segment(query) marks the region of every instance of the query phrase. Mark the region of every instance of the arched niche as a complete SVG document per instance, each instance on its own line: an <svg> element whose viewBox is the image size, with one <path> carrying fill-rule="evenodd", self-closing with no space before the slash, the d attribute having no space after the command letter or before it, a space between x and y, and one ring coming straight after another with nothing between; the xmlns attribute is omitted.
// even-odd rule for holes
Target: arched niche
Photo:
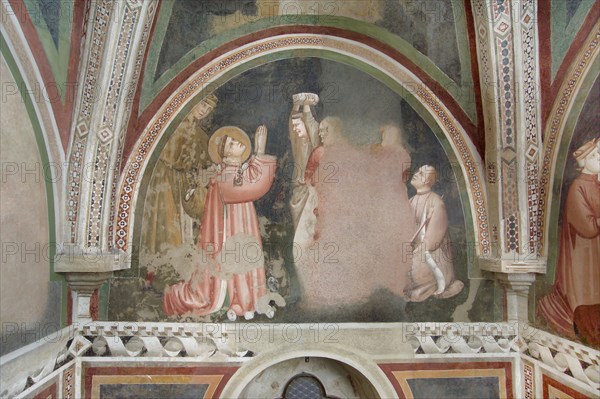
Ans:
<svg viewBox="0 0 600 399"><path fill-rule="evenodd" d="M574 94L573 105L565 119L565 124L560 136L557 148L555 152L556 156L553 173L551 180L551 194L548 199L548 212L547 239L549 243L558 242L560 237L559 231L560 212L561 214L569 184L574 178L576 174L576 163L572 153L585 142L598 137L598 133L591 121L594 115L589 114L597 105L597 91L599 87L600 63L597 59L596 63L597 67L592 69L585 78L580 89ZM549 244L547 250L549 262L547 272L547 276L553 276L555 271L555 263L558 256L557 252L558 246ZM587 116L581 113L588 111Z"/></svg>
<svg viewBox="0 0 600 399"><path fill-rule="evenodd" d="M588 95L599 75L600 67L598 40L597 31L592 31L573 60L572 65L557 93L545 126L544 137L544 154L540 178L540 202L543 225L541 231L542 235L543 254L548 256L551 249L551 242L557 238L555 227L560 209L560 193L565 167L570 154L568 152L578 119ZM553 270L549 268L547 273L552 274Z"/></svg>
<svg viewBox="0 0 600 399"><path fill-rule="evenodd" d="M530 311L535 314L535 321L543 327L573 339L583 339L576 327L575 315L579 306L573 298L565 300L566 306L572 309L566 311L565 322L559 324L560 317L550 311L562 295L571 297L574 292L589 292L587 284L593 284L593 279L574 278L575 285L566 287L565 280L571 276L571 253L575 253L575 245L564 242L565 232L566 199L570 188L580 175L574 155L575 151L585 143L598 137L597 128L597 115L598 89L600 73L600 63L598 47L598 31L593 30L571 61L571 65L558 90L547 121L544 136L544 155L540 181L540 202L542 213L544 253L547 257L547 274L536 281L534 299L530 303ZM577 270L589 270L596 265L584 262L577 265ZM570 239L579 242L579 237L571 226L574 235ZM564 250L573 245L569 251Z"/></svg>
<svg viewBox="0 0 600 399"><path fill-rule="evenodd" d="M310 375L316 377L322 385L328 397L357 397L379 398L398 397L394 388L381 369L376 363L357 352L351 352L333 345L329 345L325 348L309 346L305 348L299 348L289 344L285 350L274 350L263 354L245 363L232 377L221 393L223 397L282 397L289 382L295 377L302 375Z"/></svg>
<svg viewBox="0 0 600 399"><path fill-rule="evenodd" d="M323 35L281 35L249 44L227 53L211 62L193 74L172 93L144 129L128 158L119 185L117 204L115 247L127 251L135 230L135 211L141 185L146 171L151 165L151 155L166 142L165 137L192 107L213 88L220 85L244 71L269 61L300 56L315 56L347 63L374 76L400 95L415 109L439 139L451 163L457 178L463 200L463 207L469 231L469 241L476 244L472 248L478 254L488 254L490 249L485 190L481 159L464 129L443 102L436 95L434 88L429 87L413 73L378 50L349 40Z"/></svg>
<svg viewBox="0 0 600 399"><path fill-rule="evenodd" d="M457 194L464 217L466 250L465 261L460 267L467 268L465 279L477 274L473 260L473 253L485 254L489 248L485 191L481 180L482 172L479 157L462 127L431 89L406 68L375 50L361 45L337 38L319 35L285 35L256 43L226 54L195 73L173 93L146 127L127 161L120 187L120 194L116 229L117 247L131 251L135 260L136 254L134 237L140 237L143 226L139 223L147 186L160 153L182 120L205 96L245 73L270 63L309 57L337 63L353 68L376 80L405 101L431 132L447 160L443 173L450 173L456 177ZM279 134L287 137L287 132Z"/></svg>
<svg viewBox="0 0 600 399"><path fill-rule="evenodd" d="M264 370L245 386L239 397L244 398L266 397L283 398L290 398L297 397L294 392L301 390L317 392L328 398L360 398L364 397L373 398L379 397L375 388L362 374L355 369L339 361L321 357L311 357L307 356L285 360L269 367Z"/></svg>

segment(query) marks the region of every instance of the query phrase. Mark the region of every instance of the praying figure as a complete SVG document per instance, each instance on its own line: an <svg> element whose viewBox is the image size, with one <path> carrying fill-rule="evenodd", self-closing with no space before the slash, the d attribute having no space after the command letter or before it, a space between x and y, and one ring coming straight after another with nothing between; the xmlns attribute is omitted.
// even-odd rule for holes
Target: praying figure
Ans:
<svg viewBox="0 0 600 399"><path fill-rule="evenodd" d="M411 282L405 292L408 301L421 302L433 295L437 298L447 298L457 295L464 287L463 282L455 279L455 274L448 230L448 222L445 204L440 196L431 190L437 181L437 172L433 166L423 165L413 176L410 183L418 192L409 200L414 212L416 228L412 241L413 252L412 257L412 268L409 274Z"/></svg>
<svg viewBox="0 0 600 399"><path fill-rule="evenodd" d="M206 255L206 259L198 259L199 265L188 281L182 281L166 288L163 297L163 307L166 315L178 315L187 314L203 316L220 310L228 300L227 317L234 322L239 315L249 320L257 313L273 317L274 311L267 298L264 258L258 220L253 201L260 199L268 192L274 182L276 157L265 154L267 131L265 126L258 127L255 136L255 154L250 158L251 148L250 139L242 129L232 126L219 128L210 138L208 152L215 165L210 171L212 176L209 180L198 245Z"/></svg>
<svg viewBox="0 0 600 399"><path fill-rule="evenodd" d="M538 314L544 317L553 329L567 337L574 338L578 335L588 343L594 345L600 345L600 183L599 179L600 169L600 139L594 139L581 146L573 155L581 171L569 188L563 211L563 218L561 227L559 253L553 290L539 301L537 308Z"/></svg>

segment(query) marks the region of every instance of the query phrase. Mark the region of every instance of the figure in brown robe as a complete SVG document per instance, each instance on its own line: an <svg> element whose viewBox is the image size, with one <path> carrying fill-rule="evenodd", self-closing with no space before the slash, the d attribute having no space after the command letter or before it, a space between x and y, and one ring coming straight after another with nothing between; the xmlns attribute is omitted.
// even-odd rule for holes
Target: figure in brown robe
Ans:
<svg viewBox="0 0 600 399"><path fill-rule="evenodd" d="M538 314L544 317L554 330L573 339L577 334L589 344L600 345L600 183L598 179L600 171L600 157L599 140L595 139L586 143L573 154L582 172L573 182L568 191L566 202L564 206L560 240L559 254L556 270L556 278L552 292L539 301L537 309Z"/></svg>

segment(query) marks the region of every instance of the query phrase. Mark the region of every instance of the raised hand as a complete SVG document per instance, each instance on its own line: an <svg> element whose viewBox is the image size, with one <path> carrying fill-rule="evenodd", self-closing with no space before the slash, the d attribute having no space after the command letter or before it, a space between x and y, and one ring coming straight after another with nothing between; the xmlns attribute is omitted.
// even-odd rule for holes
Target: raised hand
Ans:
<svg viewBox="0 0 600 399"><path fill-rule="evenodd" d="M313 106L319 103L319 97L317 94L311 93L304 93L306 94L306 98L304 101L303 105L308 105Z"/></svg>
<svg viewBox="0 0 600 399"><path fill-rule="evenodd" d="M267 129L265 125L260 125L257 129L255 135L255 146L256 154L259 155L264 155L266 147L267 133Z"/></svg>

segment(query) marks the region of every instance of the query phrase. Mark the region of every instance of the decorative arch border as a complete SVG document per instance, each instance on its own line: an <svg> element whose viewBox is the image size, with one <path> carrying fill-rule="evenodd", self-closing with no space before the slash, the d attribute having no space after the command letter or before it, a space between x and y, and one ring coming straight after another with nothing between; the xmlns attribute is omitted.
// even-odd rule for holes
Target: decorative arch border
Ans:
<svg viewBox="0 0 600 399"><path fill-rule="evenodd" d="M381 398L399 397L391 382L377 363L371 359L356 352L352 352L335 345L325 344L308 347L293 347L284 351L279 348L270 352L266 352L247 362L233 374L221 393L221 397L239 397L246 387L262 372L269 368L285 361L297 358L316 357L331 359L347 365L358 372L371 384Z"/></svg>
<svg viewBox="0 0 600 399"><path fill-rule="evenodd" d="M597 23L581 48L562 84L552 107L544 133L545 142L540 181L540 210L541 214L540 221L541 225L539 231L542 236L540 240L542 247L541 253L548 255L550 220L553 214L557 214L556 206L553 202L552 187L557 176L562 176L564 169L564 162L561 163L561 167L557 167L559 155L568 150L575 126L570 119L581 111L584 102L578 102L580 93L585 89L584 81L593 74L600 50L600 22Z"/></svg>
<svg viewBox="0 0 600 399"><path fill-rule="evenodd" d="M147 124L129 156L122 174L118 192L115 229L115 247L126 252L132 243L135 209L141 182L151 156L162 136L179 113L207 86L213 84L227 72L253 60L287 50L314 50L329 51L378 69L383 75L402 87L409 97L414 97L439 127L459 166L466 186L472 224L476 253L485 256L490 254L489 230L485 188L482 163L479 155L464 128L433 91L414 74L396 61L379 51L361 43L339 37L317 34L284 34L253 42L226 53L208 63L193 74L173 92Z"/></svg>

